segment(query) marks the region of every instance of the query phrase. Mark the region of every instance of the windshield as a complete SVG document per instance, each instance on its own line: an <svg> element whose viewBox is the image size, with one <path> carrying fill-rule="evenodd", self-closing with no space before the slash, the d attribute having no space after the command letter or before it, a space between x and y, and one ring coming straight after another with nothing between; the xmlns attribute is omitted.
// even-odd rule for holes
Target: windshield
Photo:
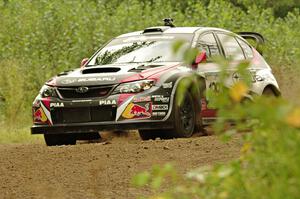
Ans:
<svg viewBox="0 0 300 199"><path fill-rule="evenodd" d="M96 65L115 64L130 63L153 62L176 62L184 60L181 52L174 54L172 49L174 43L178 40L185 41L186 48L190 47L191 39L192 41L193 34L163 34L165 35L139 36L130 37L122 38L117 38L113 40L97 53L91 60L87 65Z"/></svg>

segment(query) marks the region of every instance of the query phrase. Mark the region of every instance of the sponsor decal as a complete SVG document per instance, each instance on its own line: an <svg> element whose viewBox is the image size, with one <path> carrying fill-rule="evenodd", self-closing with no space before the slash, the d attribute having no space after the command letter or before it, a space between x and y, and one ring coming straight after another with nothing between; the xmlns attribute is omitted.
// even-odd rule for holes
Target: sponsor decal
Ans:
<svg viewBox="0 0 300 199"><path fill-rule="evenodd" d="M92 78L82 78L77 80L77 82L83 82L98 81L115 81L116 79L116 77L94 77Z"/></svg>
<svg viewBox="0 0 300 199"><path fill-rule="evenodd" d="M216 82L211 82L209 85L209 89L213 90L214 91L219 92L220 90L220 83Z"/></svg>
<svg viewBox="0 0 300 199"><path fill-rule="evenodd" d="M118 102L114 99L111 100L107 99L105 100L100 100L99 103L100 107L102 105L116 105L117 103Z"/></svg>
<svg viewBox="0 0 300 199"><path fill-rule="evenodd" d="M90 77L92 78L87 78L71 79L66 79L61 81L62 84L71 84L77 82L85 82L100 81L115 81L116 79L116 77Z"/></svg>
<svg viewBox="0 0 300 199"><path fill-rule="evenodd" d="M64 107L64 103L60 102L56 102L58 103L50 103L50 108L53 107Z"/></svg>
<svg viewBox="0 0 300 199"><path fill-rule="evenodd" d="M33 118L34 122L42 123L46 123L50 125L52 125L52 121L50 112L46 106L50 106L50 102L49 105L47 102L49 102L49 101L46 101L45 105L44 102L40 103L40 108L39 106L36 110L34 107L33 112Z"/></svg>
<svg viewBox="0 0 300 199"><path fill-rule="evenodd" d="M168 105L162 105L164 104L160 105L152 105L152 110L168 110Z"/></svg>
<svg viewBox="0 0 300 199"><path fill-rule="evenodd" d="M171 88L173 87L173 83L171 82L167 83L163 83L162 85L162 88L166 89Z"/></svg>
<svg viewBox="0 0 300 199"><path fill-rule="evenodd" d="M118 106L116 116L116 120L117 122L120 118L122 114L128 105L133 100L134 96L131 96L127 94L121 94L119 97L118 102Z"/></svg>
<svg viewBox="0 0 300 199"><path fill-rule="evenodd" d="M77 81L75 80L77 79L64 79L66 80L62 80L61 83L64 84L71 84Z"/></svg>
<svg viewBox="0 0 300 199"><path fill-rule="evenodd" d="M241 81L240 80L241 78L239 73L238 72L234 72L232 75L233 82Z"/></svg>
<svg viewBox="0 0 300 199"><path fill-rule="evenodd" d="M165 116L166 114L166 112L152 112L152 116Z"/></svg>
<svg viewBox="0 0 300 199"><path fill-rule="evenodd" d="M155 102L159 102L168 103L170 99L169 97L166 97L162 95L153 95L155 96L151 96L153 97Z"/></svg>
<svg viewBox="0 0 300 199"><path fill-rule="evenodd" d="M128 104L128 105L122 114L122 117L128 119L142 119L149 118L151 117L152 109L152 103L150 102L143 106L132 103Z"/></svg>
<svg viewBox="0 0 300 199"><path fill-rule="evenodd" d="M41 107L37 109L34 113L34 121L38 122L42 122L44 123L48 120L42 108Z"/></svg>
<svg viewBox="0 0 300 199"><path fill-rule="evenodd" d="M143 96L141 97L135 98L134 97L133 102L147 102L151 101L151 97L149 96Z"/></svg>

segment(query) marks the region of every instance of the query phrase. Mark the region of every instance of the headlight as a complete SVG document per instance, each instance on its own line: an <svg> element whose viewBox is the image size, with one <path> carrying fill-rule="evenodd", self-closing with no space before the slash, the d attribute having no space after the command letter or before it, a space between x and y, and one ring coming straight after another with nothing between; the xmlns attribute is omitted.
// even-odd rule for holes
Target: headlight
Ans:
<svg viewBox="0 0 300 199"><path fill-rule="evenodd" d="M39 92L40 93L42 97L56 97L56 95L55 88L53 87L49 87L51 86L44 85Z"/></svg>
<svg viewBox="0 0 300 199"><path fill-rule="evenodd" d="M138 81L127 83L121 84L114 90L113 94L124 93L136 93L144 91L149 89L154 85L154 81L152 80L141 80L143 81Z"/></svg>

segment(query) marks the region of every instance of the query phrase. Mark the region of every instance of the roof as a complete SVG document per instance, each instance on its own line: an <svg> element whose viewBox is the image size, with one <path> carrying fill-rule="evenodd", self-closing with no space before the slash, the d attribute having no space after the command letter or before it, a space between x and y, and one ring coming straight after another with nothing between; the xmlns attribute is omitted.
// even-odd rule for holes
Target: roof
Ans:
<svg viewBox="0 0 300 199"><path fill-rule="evenodd" d="M180 33L187 34L192 34L199 30L215 30L230 32L227 30L218 28L210 27L172 27L174 28L163 26L160 26L156 27L150 27L145 29L156 28L161 28L163 31L164 29L163 33L172 34ZM126 37L134 36L138 36L142 34L143 34L144 30L140 31L132 32L124 34L123 34L117 37L117 38Z"/></svg>
<svg viewBox="0 0 300 199"><path fill-rule="evenodd" d="M173 27L175 28L170 28L166 29L163 33L191 33L191 34L200 29L202 28L200 27ZM122 37L137 36L142 34L144 32L142 31L135 31L137 32L132 32L120 35L119 37L118 35L118 38Z"/></svg>

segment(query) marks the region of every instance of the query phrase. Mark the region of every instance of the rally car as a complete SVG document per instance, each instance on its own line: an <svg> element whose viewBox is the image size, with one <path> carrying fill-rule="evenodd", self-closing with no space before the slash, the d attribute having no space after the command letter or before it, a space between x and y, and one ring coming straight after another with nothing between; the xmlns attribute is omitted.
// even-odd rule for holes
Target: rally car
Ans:
<svg viewBox="0 0 300 199"><path fill-rule="evenodd" d="M222 56L231 60L233 64L231 83L239 80L239 74L234 72L235 63L245 60L250 60L249 69L253 78L253 85L251 89L251 94L261 95L265 93L276 96L280 95L280 90L269 66L256 48L250 45L246 39L254 39L258 45L263 43L264 39L260 34L251 32L234 33L223 29L206 27L175 27L170 19L165 19L165 26L150 27L143 30L121 35L113 39L97 51L88 59L82 59L81 67L70 71L62 72L45 83L33 103L33 120L34 124L31 129L32 134L44 134L45 141L48 146L56 145L75 144L77 139L92 139L99 138L99 132L105 130L124 130L137 129L142 139L190 137L194 132L215 119L216 111L207 107L208 100L203 96L203 90L215 87L218 78L219 68L210 58L214 56ZM197 48L201 53L196 57L192 66L184 62L182 53L173 51L174 42L180 40L183 44L183 48ZM191 92L189 88L183 93L184 97L183 102L178 106L176 102L178 87L179 83L196 74L197 76L193 84L198 86L200 92Z"/></svg>

